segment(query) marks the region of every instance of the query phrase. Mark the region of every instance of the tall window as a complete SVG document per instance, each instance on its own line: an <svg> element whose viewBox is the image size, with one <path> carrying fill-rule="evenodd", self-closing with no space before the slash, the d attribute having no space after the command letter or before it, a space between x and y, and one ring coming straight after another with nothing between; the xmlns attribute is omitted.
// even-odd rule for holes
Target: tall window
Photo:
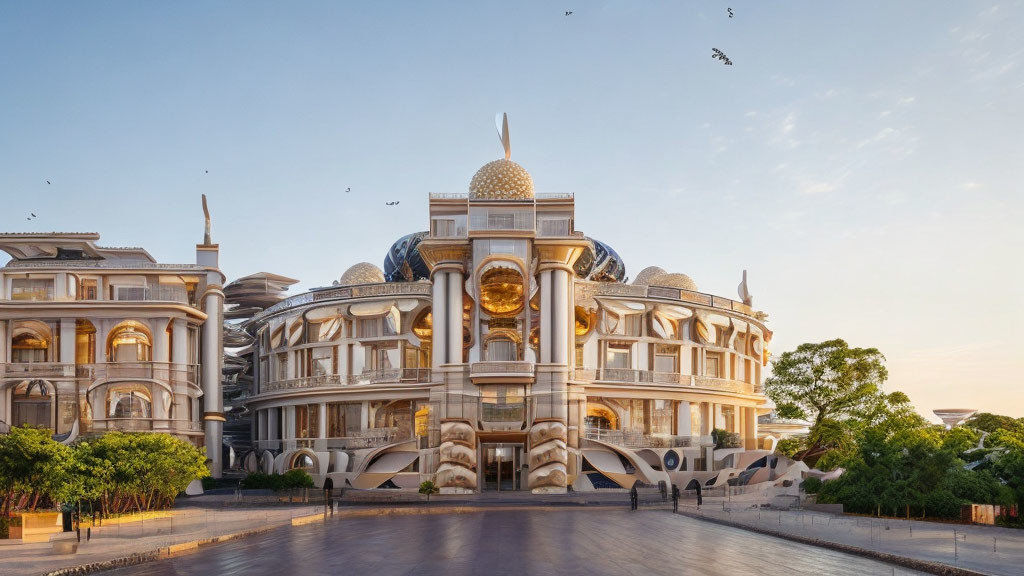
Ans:
<svg viewBox="0 0 1024 576"><path fill-rule="evenodd" d="M705 367L705 376L717 378L721 378L721 355L717 353L707 353Z"/></svg>
<svg viewBox="0 0 1024 576"><path fill-rule="evenodd" d="M96 300L98 297L98 283L96 279L82 279L79 283L77 294L77 300Z"/></svg>
<svg viewBox="0 0 1024 576"><path fill-rule="evenodd" d="M630 352L631 346L628 344L623 344L609 343L607 349L605 368L614 369L627 369L631 368Z"/></svg>
<svg viewBox="0 0 1024 576"><path fill-rule="evenodd" d="M140 388L115 388L110 391L108 402L108 418L152 418L151 405L151 399L148 392Z"/></svg>
<svg viewBox="0 0 1024 576"><path fill-rule="evenodd" d="M625 316L625 334L628 336L633 336L637 337L641 336L642 322L642 314L629 314Z"/></svg>
<svg viewBox="0 0 1024 576"><path fill-rule="evenodd" d="M452 237L456 235L456 227L454 219L432 219L432 235L436 237Z"/></svg>
<svg viewBox="0 0 1024 576"><path fill-rule="evenodd" d="M328 419L327 423L328 437L336 438L343 437L353 437L358 435L361 429L361 403L330 403L327 407L327 413Z"/></svg>
<svg viewBox="0 0 1024 576"><path fill-rule="evenodd" d="M661 435L671 435L673 431L673 402L670 400L649 400L649 405L651 409L651 433Z"/></svg>
<svg viewBox="0 0 1024 576"><path fill-rule="evenodd" d="M295 438L314 438L318 437L319 429L319 406L315 404L299 405L295 406Z"/></svg>
<svg viewBox="0 0 1024 576"><path fill-rule="evenodd" d="M679 355L677 346L661 345L655 345L654 372L669 373L678 373L678 359Z"/></svg>
<svg viewBox="0 0 1024 576"><path fill-rule="evenodd" d="M489 361L513 361L518 360L518 346L516 342L510 339L504 338L495 338L487 342L487 356Z"/></svg>
<svg viewBox="0 0 1024 576"><path fill-rule="evenodd" d="M48 352L49 342L42 336L33 332L26 332L16 335L12 340L12 361L16 363L48 362Z"/></svg>

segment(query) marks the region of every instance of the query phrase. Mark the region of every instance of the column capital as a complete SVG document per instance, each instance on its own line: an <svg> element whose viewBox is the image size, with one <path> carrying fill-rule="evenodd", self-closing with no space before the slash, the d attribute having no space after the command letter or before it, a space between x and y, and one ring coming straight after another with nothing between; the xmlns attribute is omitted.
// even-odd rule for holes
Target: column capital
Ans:
<svg viewBox="0 0 1024 576"><path fill-rule="evenodd" d="M448 240L426 239L419 246L419 254L432 272L442 268L449 269L465 270L466 263L471 257L471 246L467 240Z"/></svg>

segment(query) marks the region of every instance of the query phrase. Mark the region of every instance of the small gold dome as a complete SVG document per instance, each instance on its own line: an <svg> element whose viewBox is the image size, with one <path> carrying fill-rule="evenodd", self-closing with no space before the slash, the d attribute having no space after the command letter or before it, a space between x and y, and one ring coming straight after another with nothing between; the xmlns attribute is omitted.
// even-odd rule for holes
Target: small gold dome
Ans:
<svg viewBox="0 0 1024 576"><path fill-rule="evenodd" d="M344 272L339 281L339 285L347 285L377 283L385 282L383 271L378 267L371 263L363 262L354 265Z"/></svg>
<svg viewBox="0 0 1024 576"><path fill-rule="evenodd" d="M643 269L632 282L633 285L644 286L650 285L650 281L655 277L666 274L665 270L656 266L652 266Z"/></svg>
<svg viewBox="0 0 1024 576"><path fill-rule="evenodd" d="M658 275L650 279L649 285L654 286L681 289L695 292L699 291L696 282L685 274L677 273L664 274Z"/></svg>
<svg viewBox="0 0 1024 576"><path fill-rule="evenodd" d="M519 164L507 159L500 159L489 163L480 168L472 179L469 188L469 198L475 200L517 200L532 199L534 195L534 187L531 175Z"/></svg>

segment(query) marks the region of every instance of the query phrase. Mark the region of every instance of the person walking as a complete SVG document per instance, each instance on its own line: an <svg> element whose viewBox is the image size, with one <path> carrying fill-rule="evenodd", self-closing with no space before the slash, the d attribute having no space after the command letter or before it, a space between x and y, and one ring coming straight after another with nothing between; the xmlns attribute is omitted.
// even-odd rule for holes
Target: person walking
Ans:
<svg viewBox="0 0 1024 576"><path fill-rule="evenodd" d="M701 507L702 503L702 488L700 484L698 483L696 487L697 495L697 505L698 509Z"/></svg>
<svg viewBox="0 0 1024 576"><path fill-rule="evenodd" d="M679 489L677 485L673 484L671 494L672 494L673 508L674 513L678 512L678 507L679 503L680 493Z"/></svg>
<svg viewBox="0 0 1024 576"><path fill-rule="evenodd" d="M638 492L635 482L631 489L630 494L631 506L631 510L638 510Z"/></svg>

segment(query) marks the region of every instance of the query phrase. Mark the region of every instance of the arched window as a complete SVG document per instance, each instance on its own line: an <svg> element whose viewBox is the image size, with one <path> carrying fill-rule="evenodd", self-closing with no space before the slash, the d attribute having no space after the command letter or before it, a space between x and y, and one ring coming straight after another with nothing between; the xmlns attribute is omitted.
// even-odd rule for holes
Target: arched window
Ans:
<svg viewBox="0 0 1024 576"><path fill-rule="evenodd" d="M138 385L132 386L119 386L110 390L108 397L108 418L152 418L152 400L148 390Z"/></svg>
<svg viewBox="0 0 1024 576"><path fill-rule="evenodd" d="M300 469L305 470L308 472L313 470L314 464L312 457L305 453L300 453L295 455L292 461L291 469Z"/></svg>
<svg viewBox="0 0 1024 576"><path fill-rule="evenodd" d="M49 349L51 341L51 331L46 324L36 321L17 322L13 331L11 343L12 353L12 362L18 363L50 362Z"/></svg>
<svg viewBox="0 0 1024 576"><path fill-rule="evenodd" d="M139 323L132 321L127 321L120 324L111 331L108 341L108 357L110 362L149 362L152 357L152 346L150 337L147 329Z"/></svg>

